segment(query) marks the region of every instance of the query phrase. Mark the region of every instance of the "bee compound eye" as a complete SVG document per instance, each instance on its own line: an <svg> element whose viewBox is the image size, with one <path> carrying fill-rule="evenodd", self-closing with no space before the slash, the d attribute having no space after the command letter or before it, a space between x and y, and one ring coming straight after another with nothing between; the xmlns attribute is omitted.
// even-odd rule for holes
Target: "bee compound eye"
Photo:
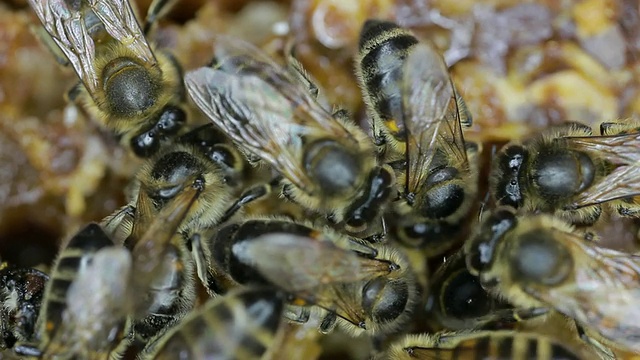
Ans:
<svg viewBox="0 0 640 360"><path fill-rule="evenodd" d="M131 140L130 144L133 151L137 156L145 158L151 156L158 151L160 143L160 139L154 127L152 129L135 136Z"/></svg>
<svg viewBox="0 0 640 360"><path fill-rule="evenodd" d="M175 135L184 124L186 120L186 116L185 112L181 109L177 107L173 106L166 106L161 114L159 119L155 126L158 130L158 133L164 135Z"/></svg>

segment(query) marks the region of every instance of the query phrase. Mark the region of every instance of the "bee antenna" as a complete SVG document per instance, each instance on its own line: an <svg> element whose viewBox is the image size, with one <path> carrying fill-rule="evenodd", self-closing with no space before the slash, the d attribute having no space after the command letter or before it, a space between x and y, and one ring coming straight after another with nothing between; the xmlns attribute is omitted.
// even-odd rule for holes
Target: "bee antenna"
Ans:
<svg viewBox="0 0 640 360"><path fill-rule="evenodd" d="M478 220L481 221L484 210L486 206L489 201L490 197L490 193L491 192L487 191L482 201L481 202L479 211L478 216Z"/></svg>

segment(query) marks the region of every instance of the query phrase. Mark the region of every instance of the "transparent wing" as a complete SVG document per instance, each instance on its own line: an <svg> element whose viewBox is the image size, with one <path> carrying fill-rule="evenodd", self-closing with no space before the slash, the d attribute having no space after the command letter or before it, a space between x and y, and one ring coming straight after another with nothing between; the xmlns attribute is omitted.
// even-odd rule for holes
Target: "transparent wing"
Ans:
<svg viewBox="0 0 640 360"><path fill-rule="evenodd" d="M595 152L609 161L616 164L632 164L636 162L640 162L640 132L627 134L606 136L572 137L567 137L563 138L569 146L578 150Z"/></svg>
<svg viewBox="0 0 640 360"><path fill-rule="evenodd" d="M590 205L597 204L612 200L640 195L640 160L632 165L618 167L611 173L597 183L578 195L570 206L573 208L578 208Z"/></svg>
<svg viewBox="0 0 640 360"><path fill-rule="evenodd" d="M96 15L104 25L106 30L114 39L127 46L144 61L151 64L155 64L156 60L142 31L128 0L87 0L89 5Z"/></svg>
<svg viewBox="0 0 640 360"><path fill-rule="evenodd" d="M136 223L134 227L133 234L139 233L143 235L133 241L133 271L136 275L132 278L132 287L138 291L144 292L155 277L160 269L171 242L191 207L200 194L200 190L190 185L163 207L159 213L149 212L146 206L139 201L136 210ZM139 298L136 304L136 312L144 311L144 298ZM139 199L146 197L145 191L139 191ZM139 226L140 222L146 225Z"/></svg>
<svg viewBox="0 0 640 360"><path fill-rule="evenodd" d="M321 107L290 73L274 63L261 51L249 44L237 39L218 37L215 48L215 64L213 68L203 68L187 73L185 80L189 94L200 109L240 147L245 151L259 157L274 167L299 188L305 189L305 184L309 182L302 167L303 145L306 137L311 136L315 138L327 137L336 138L342 141L352 141L352 136L331 114Z"/></svg>
<svg viewBox="0 0 640 360"><path fill-rule="evenodd" d="M569 285L550 288L546 291L530 288L525 288L526 292L551 305L557 310L598 332L607 338L635 350L640 350L640 309L637 305L640 298L640 256L615 251L586 244L581 237L565 237L571 247L574 261L575 277Z"/></svg>
<svg viewBox="0 0 640 360"><path fill-rule="evenodd" d="M465 122L471 122L467 110L458 108L464 101L459 101L454 87L442 58L435 49L427 44L422 43L416 45L407 57L403 74L403 104L407 134L407 166L406 189L407 193L415 193L424 182L432 162L438 150L456 157L462 163L467 163L464 141L461 126L461 110Z"/></svg>
<svg viewBox="0 0 640 360"><path fill-rule="evenodd" d="M388 264L359 256L355 252L338 247L331 242L285 233L273 233L260 236L254 239L235 244L232 249L233 253L243 262L254 267L266 278L278 286L288 291L295 292L311 289L323 285L334 283L350 283L370 278L376 275L376 267L383 272L389 268Z"/></svg>
<svg viewBox="0 0 640 360"><path fill-rule="evenodd" d="M90 36L82 16L82 10L71 8L68 2L64 0L28 0L30 5L34 10L46 30L60 49L68 59L87 90L91 93L95 92L98 83L95 68L94 70L95 46L94 42Z"/></svg>

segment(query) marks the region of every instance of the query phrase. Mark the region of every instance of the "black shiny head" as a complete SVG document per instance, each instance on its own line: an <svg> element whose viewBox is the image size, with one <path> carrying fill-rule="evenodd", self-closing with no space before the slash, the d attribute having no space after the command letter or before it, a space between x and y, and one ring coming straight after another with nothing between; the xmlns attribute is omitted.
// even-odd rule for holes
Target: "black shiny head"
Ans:
<svg viewBox="0 0 640 360"><path fill-rule="evenodd" d="M466 268L462 268L452 274L444 283L440 290L439 305L445 316L452 317L458 319L472 319L486 315L492 310L493 303L493 299L485 290L481 285L477 276L472 276Z"/></svg>
<svg viewBox="0 0 640 360"><path fill-rule="evenodd" d="M160 147L161 138L157 131L156 127L152 127L131 138L130 143L131 148L135 155L143 158L150 157L158 151Z"/></svg>
<svg viewBox="0 0 640 360"><path fill-rule="evenodd" d="M158 133L164 136L171 136L177 134L182 127L186 121L186 114L183 109L175 106L167 105L163 109L156 123L155 128L157 128Z"/></svg>
<svg viewBox="0 0 640 360"><path fill-rule="evenodd" d="M522 206L523 202L523 187L526 186L521 180L523 172L523 164L525 164L529 155L527 150L523 146L513 145L503 150L498 157L496 161L499 175L495 186L494 193L497 200L498 204L511 206L515 208Z"/></svg>
<svg viewBox="0 0 640 360"><path fill-rule="evenodd" d="M153 155L159 150L161 141L178 133L186 121L186 114L181 108L169 105L164 108L159 117L153 126L148 128L132 138L130 145L135 154L140 157L148 157Z"/></svg>
<svg viewBox="0 0 640 360"><path fill-rule="evenodd" d="M561 243L554 239L553 235L550 231L537 229L520 235L510 252L510 258L512 277L521 281L535 283L548 286L555 286L566 280L571 274L573 267L573 259L570 253Z"/></svg>
<svg viewBox="0 0 640 360"><path fill-rule="evenodd" d="M457 224L455 225L435 220L417 218L413 216L406 216L399 219L396 231L397 240L406 246L415 248L430 247L431 249L447 247L451 242L452 237L455 236L461 227Z"/></svg>
<svg viewBox="0 0 640 360"><path fill-rule="evenodd" d="M327 196L335 196L349 191L355 187L361 170L361 165L356 157L345 149L345 147L332 140L320 140L309 145L304 155L304 166L310 178L313 179L320 188L322 193Z"/></svg>
<svg viewBox="0 0 640 360"><path fill-rule="evenodd" d="M156 103L160 89L160 85L148 70L133 59L129 58L117 58L109 63L104 67L102 75L103 83L103 87L109 112L118 117L132 117L147 110Z"/></svg>
<svg viewBox="0 0 640 360"><path fill-rule="evenodd" d="M185 187L189 180L199 176L204 172L202 165L198 159L188 152L184 151L177 151L167 153L158 159L153 166L150 175L152 179L157 185L146 191L150 191L149 196L155 201L162 203L173 198Z"/></svg>
<svg viewBox="0 0 640 360"><path fill-rule="evenodd" d="M377 323L388 323L397 319L401 314L405 312L409 301L409 285L403 281L390 281L382 276L368 282L364 287L362 293L362 305L365 313Z"/></svg>
<svg viewBox="0 0 640 360"><path fill-rule="evenodd" d="M379 215L384 204L390 197L393 189L394 177L392 173L385 168L378 167L372 172L367 181L368 186L365 190L363 195L352 204L346 211L344 220L347 231L356 232L363 231L371 221L372 221Z"/></svg>
<svg viewBox="0 0 640 360"><path fill-rule="evenodd" d="M465 191L460 185L451 181L459 177L459 170L453 167L444 167L430 173L423 186L429 190L424 192L424 195L420 202L416 202L417 210L420 215L426 218L433 219L442 219L447 217L456 212L464 202L465 196Z"/></svg>
<svg viewBox="0 0 640 360"><path fill-rule="evenodd" d="M477 275L485 269L493 262L496 248L498 244L509 230L514 228L517 224L517 219L514 212L508 209L498 209L482 222L479 231L468 243L465 247L466 262L467 268L472 275Z"/></svg>
<svg viewBox="0 0 640 360"><path fill-rule="evenodd" d="M546 198L552 199L561 198L568 198L580 192L592 184L595 177L596 169L594 163L585 153L567 150L553 149L554 150L540 152L533 163L531 170L531 175L539 193Z"/></svg>

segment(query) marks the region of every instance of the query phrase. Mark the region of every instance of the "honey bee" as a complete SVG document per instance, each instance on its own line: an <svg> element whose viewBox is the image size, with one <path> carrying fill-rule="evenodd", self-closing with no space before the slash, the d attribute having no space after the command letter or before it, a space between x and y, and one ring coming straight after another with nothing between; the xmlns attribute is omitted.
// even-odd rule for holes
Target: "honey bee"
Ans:
<svg viewBox="0 0 640 360"><path fill-rule="evenodd" d="M510 303L520 307L549 307L575 320L579 335L606 358L612 357L611 352L599 340L636 353L640 352L640 328L638 324L640 313L637 307L637 300L640 295L640 256L600 247L593 243L594 233L580 232L564 221L546 214L533 215L519 218L511 208L500 208L485 219L479 228L478 233L467 242L465 249L467 266L472 274L478 274L482 286L492 293L504 296Z"/></svg>
<svg viewBox="0 0 640 360"><path fill-rule="evenodd" d="M88 112L106 128L112 131L140 157L148 157L159 149L162 141L178 133L188 117L184 105L186 98L181 67L173 56L161 50L153 51L141 30L129 2L125 0L83 0L79 1L51 0L28 0L31 6L54 42L64 55L77 74L81 83L70 92L70 100L84 104ZM152 6L152 11L161 11L162 6Z"/></svg>
<svg viewBox="0 0 640 360"><path fill-rule="evenodd" d="M216 231L214 235L202 243L206 261L214 273L227 275L226 283L247 285L252 284L275 286L291 295L288 317L297 322L308 322L313 306L322 318L319 331L327 333L337 324L355 336L365 331L372 334L392 332L408 322L418 296L413 274L405 258L395 249L385 245L372 244L336 233L327 228L319 230L307 225L282 218L256 218L227 224Z"/></svg>
<svg viewBox="0 0 640 360"><path fill-rule="evenodd" d="M368 20L364 25L360 35L359 51L356 61L356 73L369 116L373 119L372 126L377 143L383 147L385 160L395 169L400 198L394 205L398 220L396 232L399 241L407 245L424 248L430 256L440 253L454 245L451 236L456 232L471 209L477 193L478 168L477 159L479 148L476 144L465 142L461 126L471 126L472 119L462 97L458 94L442 57L433 46L426 42L421 42L408 30L388 21Z"/></svg>
<svg viewBox="0 0 640 360"><path fill-rule="evenodd" d="M239 39L218 36L214 45L215 57L211 67L205 67L189 72L185 77L187 91L198 107L252 160L260 160L272 166L282 176L284 196L309 209L324 214L335 223L344 224L345 229L353 233L360 233L371 228L371 224L380 217L388 200L394 195L394 175L389 166L378 166L373 143L341 110L333 115L320 106L306 85L302 84L291 72L276 64L262 51Z"/></svg>
<svg viewBox="0 0 640 360"><path fill-rule="evenodd" d="M46 287L44 301L41 308L37 325L37 346L28 343L16 344L15 350L18 355L48 358L64 358L107 359L112 351L115 352L125 331L126 317L129 312L129 298L127 294L132 263L131 255L128 250L114 246L108 237L97 224L89 224L74 236L56 260L50 280Z"/></svg>
<svg viewBox="0 0 640 360"><path fill-rule="evenodd" d="M16 267L10 265L0 270L0 350L14 347L15 342L27 342L32 341L35 334L35 328L45 289L49 276L37 269Z"/></svg>
<svg viewBox="0 0 640 360"><path fill-rule="evenodd" d="M192 199L193 203L179 225L178 231L187 234L198 229L213 227L226 220L248 203L266 196L270 191L269 184L260 184L238 194L243 185L242 176L244 158L226 144L217 144L212 124L196 129L186 134L170 147L165 147L143 165L137 175L137 186L133 193L133 199L128 208L122 208L119 215L115 215L104 221L125 221L117 231L130 232L124 244L132 249L140 237L146 232L151 223L155 222L155 215L159 212L179 194L186 189L199 188ZM109 225L110 228L118 229L118 225ZM129 215L133 211L133 218Z"/></svg>
<svg viewBox="0 0 640 360"><path fill-rule="evenodd" d="M446 329L448 330L489 329L513 322L541 316L547 312L546 308L532 308L524 309L514 308L494 295L486 291L481 285L477 275L472 275L466 267L465 259L463 251L458 251L453 255L442 265L437 270L430 280L430 294L426 304L427 317L431 325L438 330Z"/></svg>
<svg viewBox="0 0 640 360"><path fill-rule="evenodd" d="M177 325L166 333L151 342L139 358L144 359L174 359L178 358L201 359L261 359L275 341L281 321L284 305L284 297L276 291L268 288L247 288L232 291L225 295L215 299L211 299L199 309L191 313Z"/></svg>
<svg viewBox="0 0 640 360"><path fill-rule="evenodd" d="M512 206L529 212L534 211L549 212L577 225L592 225L602 214L602 204L611 200L611 206L617 209L620 214L627 216L637 216L640 211L640 201L637 197L640 193L640 183L637 178L640 173L640 158L637 154L637 150L640 145L640 124L632 121L609 122L601 125L601 136L593 136L591 128L582 124L570 123L552 128L522 143L514 142L506 145L500 152L491 169L490 185L497 204Z"/></svg>
<svg viewBox="0 0 640 360"><path fill-rule="evenodd" d="M389 349L375 359L381 360L438 359L487 359L500 360L523 359L548 360L568 360L589 359L594 358L577 349L573 349L564 344L539 334L531 333L507 331L480 331L476 332L444 332L431 335L425 334L417 334L407 335L391 345Z"/></svg>

